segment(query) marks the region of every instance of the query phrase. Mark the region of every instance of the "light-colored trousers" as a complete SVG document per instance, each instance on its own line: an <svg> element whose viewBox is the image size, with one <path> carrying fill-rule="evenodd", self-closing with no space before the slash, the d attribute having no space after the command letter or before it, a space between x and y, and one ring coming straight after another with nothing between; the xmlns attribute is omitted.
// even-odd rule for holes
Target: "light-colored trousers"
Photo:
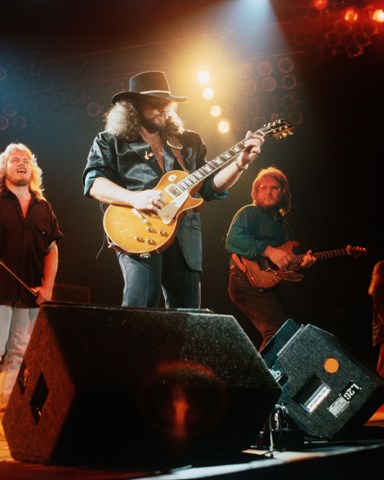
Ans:
<svg viewBox="0 0 384 480"><path fill-rule="evenodd" d="M7 404L18 375L25 351L28 345L36 319L38 314L39 308L19 308L6 305L0 305L0 358L3 358L3 362L0 366L0 406L3 407Z"/></svg>

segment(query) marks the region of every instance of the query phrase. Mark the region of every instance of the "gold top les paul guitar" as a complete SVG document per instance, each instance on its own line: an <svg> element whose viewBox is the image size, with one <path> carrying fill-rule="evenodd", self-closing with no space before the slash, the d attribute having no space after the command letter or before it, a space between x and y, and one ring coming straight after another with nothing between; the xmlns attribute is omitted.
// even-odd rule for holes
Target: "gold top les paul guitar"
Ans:
<svg viewBox="0 0 384 480"><path fill-rule="evenodd" d="M181 170L173 170L164 174L155 189L162 190L165 204L157 213L146 210L141 210L126 206L110 205L105 212L103 222L105 232L112 247L130 254L136 254L146 257L161 253L171 244L176 234L180 222L189 210L197 211L202 208L203 199L191 197L208 176L230 163L245 148L244 139L197 170L189 174ZM269 136L280 139L293 134L293 126L282 118L264 126L255 132L265 137Z"/></svg>
<svg viewBox="0 0 384 480"><path fill-rule="evenodd" d="M280 270L268 257L262 256L249 259L232 253L232 258L235 264L246 274L249 281L255 288L270 288L276 285L282 281L298 282L303 278L303 274L298 271L303 260L304 254L298 255L294 255L287 270ZM346 248L319 252L313 252L312 254L317 260L324 259L328 259L341 256L349 256L356 257L369 254L364 247L357 247L347 246ZM294 248L298 243L294 241L289 241L280 247L278 247L292 254Z"/></svg>

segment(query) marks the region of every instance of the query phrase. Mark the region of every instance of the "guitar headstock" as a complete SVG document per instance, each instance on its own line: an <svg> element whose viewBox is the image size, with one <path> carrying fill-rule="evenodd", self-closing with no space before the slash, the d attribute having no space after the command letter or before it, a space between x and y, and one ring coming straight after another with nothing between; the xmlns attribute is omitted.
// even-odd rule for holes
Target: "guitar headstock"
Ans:
<svg viewBox="0 0 384 480"><path fill-rule="evenodd" d="M346 248L347 254L355 258L360 257L358 256L368 255L368 252L366 248L357 246L358 247L349 246L349 244Z"/></svg>
<svg viewBox="0 0 384 480"><path fill-rule="evenodd" d="M293 125L289 122L283 119L278 119L270 123L266 124L256 132L265 136L271 136L277 139L285 138L289 135L293 135L294 131Z"/></svg>

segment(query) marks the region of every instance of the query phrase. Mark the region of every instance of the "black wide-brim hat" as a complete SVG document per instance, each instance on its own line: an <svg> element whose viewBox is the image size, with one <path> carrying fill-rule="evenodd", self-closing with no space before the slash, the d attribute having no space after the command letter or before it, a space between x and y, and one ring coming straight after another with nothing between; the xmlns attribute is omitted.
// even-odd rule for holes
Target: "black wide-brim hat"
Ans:
<svg viewBox="0 0 384 480"><path fill-rule="evenodd" d="M188 98L185 96L176 96L171 93L169 84L164 72L160 71L148 71L137 74L129 79L129 90L120 92L116 94L112 97L112 103L125 99L137 99L144 96L156 97L173 102L185 102Z"/></svg>

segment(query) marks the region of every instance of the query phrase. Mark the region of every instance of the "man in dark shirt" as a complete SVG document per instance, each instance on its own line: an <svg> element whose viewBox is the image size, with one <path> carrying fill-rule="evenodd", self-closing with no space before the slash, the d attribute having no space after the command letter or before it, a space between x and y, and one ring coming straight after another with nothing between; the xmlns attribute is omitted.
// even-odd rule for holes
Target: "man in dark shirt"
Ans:
<svg viewBox="0 0 384 480"><path fill-rule="evenodd" d="M33 153L22 143L11 143L0 156L0 308L0 357L3 361L0 365L0 412L5 410L21 364L38 313L39 305L51 299L58 265L58 252L57 243L63 235L59 228L57 219L50 204L43 195L42 172Z"/></svg>
<svg viewBox="0 0 384 480"><path fill-rule="evenodd" d="M247 317L261 335L260 351L266 344L290 316L283 299L279 279L271 270L279 271L282 275L291 269L293 257L299 244L296 240L289 224L284 217L291 209L291 195L286 175L280 170L274 167L269 167L261 170L253 182L251 196L253 200L252 204L243 206L235 215L231 223L226 240L226 249L231 254L231 263L228 292L231 300ZM314 264L316 259L311 250L307 250L299 266L301 270ZM249 271L252 266L257 264L256 259L262 259L271 263ZM246 261L254 259L253 263Z"/></svg>
<svg viewBox="0 0 384 480"><path fill-rule="evenodd" d="M115 248L124 280L123 306L136 307L158 307L163 295L165 308L200 308L200 279L202 267L202 243L200 217L197 209L191 208L192 200L186 196L174 197L184 201L179 208L180 213L184 209L185 217L180 216L179 228L167 235L167 223L159 221L159 216L168 213L165 207L174 206L172 202L166 203L167 191L157 186L165 177L176 186L176 176L189 173L193 181L197 181L193 194L197 204L199 200L225 199L231 186L235 184L251 162L259 155L263 137L249 132L242 148L237 151L237 160L223 166L217 172L211 170L206 162L207 148L199 134L193 131L184 129L183 123L175 111L177 103L185 101L186 97L172 95L165 73L155 71L139 73L130 79L129 90L115 94L112 99L112 106L106 115L106 129L95 137L88 156L83 176L84 194L105 204L113 205L118 214L112 223L111 230L124 240L118 242L111 238L111 245ZM158 239L171 240L165 249L149 251ZM141 225L143 233L135 233L134 225ZM169 215L172 222L178 208ZM149 250L138 253L139 247ZM180 187L185 191L187 181ZM159 227L154 227L158 221Z"/></svg>

